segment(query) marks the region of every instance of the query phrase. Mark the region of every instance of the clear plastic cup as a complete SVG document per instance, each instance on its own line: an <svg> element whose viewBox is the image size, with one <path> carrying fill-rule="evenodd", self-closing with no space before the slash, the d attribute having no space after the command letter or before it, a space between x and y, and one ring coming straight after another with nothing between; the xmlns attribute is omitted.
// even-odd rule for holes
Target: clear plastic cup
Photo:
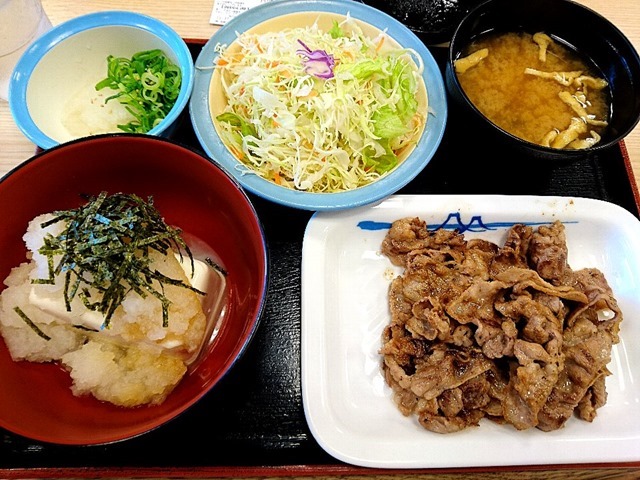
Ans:
<svg viewBox="0 0 640 480"><path fill-rule="evenodd" d="M7 100L10 79L14 68L21 55L35 39L51 28L51 23L42 7L40 0L0 0L0 99Z"/></svg>

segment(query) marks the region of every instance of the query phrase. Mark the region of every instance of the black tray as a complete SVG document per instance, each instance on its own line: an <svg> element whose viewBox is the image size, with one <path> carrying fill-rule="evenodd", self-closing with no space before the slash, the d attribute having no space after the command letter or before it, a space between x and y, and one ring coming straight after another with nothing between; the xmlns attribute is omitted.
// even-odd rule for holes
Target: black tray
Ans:
<svg viewBox="0 0 640 480"><path fill-rule="evenodd" d="M0 429L0 473L5 477L38 476L73 476L164 475L168 472L182 476L250 476L318 473L372 472L347 466L328 455L315 441L306 423L301 394L301 255L304 230L313 212L289 209L250 195L265 229L269 250L271 274L266 308L257 333L244 355L221 382L195 406L164 426L133 439L107 445L79 447L40 443ZM497 147L489 139L473 134L454 105L450 104L448 124L441 147L424 171L398 193L417 194L520 194L577 196L605 200L622 206L638 217L637 192L623 144L599 155L569 164L543 162L534 164L518 153ZM189 115L186 110L172 139L202 152L191 126ZM444 48L434 47L430 50L441 66L447 53ZM195 59L203 45L189 44Z"/></svg>

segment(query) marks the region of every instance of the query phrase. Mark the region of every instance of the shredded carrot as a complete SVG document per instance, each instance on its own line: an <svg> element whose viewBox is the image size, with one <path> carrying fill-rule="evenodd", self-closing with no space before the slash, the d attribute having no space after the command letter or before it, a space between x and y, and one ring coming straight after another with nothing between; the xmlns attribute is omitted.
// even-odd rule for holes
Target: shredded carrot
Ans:
<svg viewBox="0 0 640 480"><path fill-rule="evenodd" d="M232 64L241 62L245 55L243 52L239 52L223 57L222 56L217 58L216 63L219 66L224 66Z"/></svg>
<svg viewBox="0 0 640 480"><path fill-rule="evenodd" d="M303 99L310 99L318 96L320 94L315 90L311 90L308 94L302 97L299 98Z"/></svg>
<svg viewBox="0 0 640 480"><path fill-rule="evenodd" d="M244 158L244 154L241 150L236 147L232 145L229 145L229 147L232 152L234 156L240 160L243 160Z"/></svg>
<svg viewBox="0 0 640 480"><path fill-rule="evenodd" d="M379 41L376 46L376 52L379 52L383 45L386 37L385 36L381 36Z"/></svg>

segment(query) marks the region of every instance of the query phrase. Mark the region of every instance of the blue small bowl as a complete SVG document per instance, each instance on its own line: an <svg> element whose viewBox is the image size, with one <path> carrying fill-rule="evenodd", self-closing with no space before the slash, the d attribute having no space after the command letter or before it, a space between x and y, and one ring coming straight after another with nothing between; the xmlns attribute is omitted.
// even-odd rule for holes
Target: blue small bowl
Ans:
<svg viewBox="0 0 640 480"><path fill-rule="evenodd" d="M342 0L272 0L241 13L218 30L204 46L196 61L196 71L193 95L190 102L190 114L196 135L204 150L211 158L229 171L246 190L273 202L294 208L316 211L339 210L365 205L382 199L396 192L417 176L432 159L443 137L448 112L445 87L441 72L433 57L422 41L406 27L390 16L365 4ZM220 45L228 45L236 40L238 33L281 16L296 13L307 13L310 25L321 11L351 17L386 33L403 47L413 49L421 58L424 66L423 77L427 92L429 112L426 127L414 150L392 171L373 183L356 189L333 193L314 193L296 190L278 185L250 172L249 168L238 161L223 143L217 132L212 118L211 107L213 101L210 95L215 62Z"/></svg>
<svg viewBox="0 0 640 480"><path fill-rule="evenodd" d="M170 128L187 105L193 88L194 76L193 60L185 42L173 29L156 19L145 15L122 11L107 11L80 16L56 26L37 39L23 54L14 68L9 87L9 104L14 120L25 136L40 147L46 149L77 138L103 133L100 115L95 115L96 110L85 110L84 99L90 99L91 90L96 83L107 76L107 55L129 57L140 51L156 48L161 48L182 71L182 85L176 102L164 120L146 134L164 136L170 132ZM114 101L108 103L110 109L118 108L118 102ZM104 109L104 102L94 100L93 104L101 103Z"/></svg>

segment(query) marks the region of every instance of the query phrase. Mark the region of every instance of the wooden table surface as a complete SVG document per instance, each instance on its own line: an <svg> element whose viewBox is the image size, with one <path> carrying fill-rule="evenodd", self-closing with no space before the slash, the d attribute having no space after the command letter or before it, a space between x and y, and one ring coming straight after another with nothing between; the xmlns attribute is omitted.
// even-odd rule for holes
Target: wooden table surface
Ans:
<svg viewBox="0 0 640 480"><path fill-rule="evenodd" d="M42 0L42 4L53 25L77 16L97 11L110 10L125 10L138 12L154 16L171 26L186 40L206 40L219 28L209 23L214 0L84 0L71 2L64 0ZM465 471L429 471L407 474L356 476L338 474L331 476L318 476L311 472L303 478L334 480L347 477L352 480L448 480L459 479L494 480L519 479L523 480L616 479L640 479L640 464L627 465L602 465L524 468L490 471L486 469ZM36 148L19 130L14 123L6 101L0 100L0 176L34 154ZM603 15L618 27L640 52L640 0L578 0L583 4ZM632 167L634 178L640 178L640 124L624 141ZM108 472L103 476L114 477L124 477L149 476L149 473L129 471L125 472ZM165 470L157 473L157 477L182 476L198 476L198 472L173 472ZM65 476L65 472L58 471L46 476ZM14 472L13 478L20 478L20 472ZM269 479L279 478L268 474ZM90 477L97 475L86 472Z"/></svg>

